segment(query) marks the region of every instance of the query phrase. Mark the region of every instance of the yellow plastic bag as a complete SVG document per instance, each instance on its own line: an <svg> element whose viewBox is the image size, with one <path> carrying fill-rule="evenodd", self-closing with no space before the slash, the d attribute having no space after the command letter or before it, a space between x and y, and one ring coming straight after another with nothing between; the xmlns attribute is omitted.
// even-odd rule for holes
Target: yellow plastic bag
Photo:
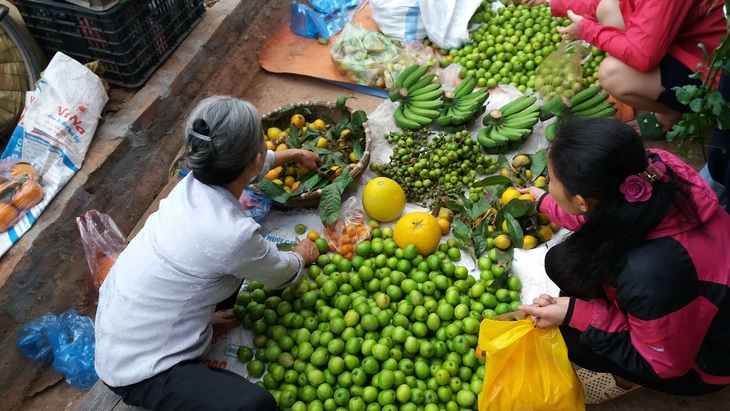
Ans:
<svg viewBox="0 0 730 411"><path fill-rule="evenodd" d="M541 410L556 411L568 411L585 410L584 394L582 386L568 359L567 348L558 328L543 329L535 327L535 321L528 319L513 321L503 321L492 319L484 319L480 326L478 348L486 354L486 367L482 390L478 398L478 411L537 411Z"/></svg>

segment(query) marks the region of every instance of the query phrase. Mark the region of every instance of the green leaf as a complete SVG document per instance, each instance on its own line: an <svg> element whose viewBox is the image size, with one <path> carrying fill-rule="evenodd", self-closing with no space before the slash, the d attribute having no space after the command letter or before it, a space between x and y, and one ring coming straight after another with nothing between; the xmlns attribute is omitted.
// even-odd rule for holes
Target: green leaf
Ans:
<svg viewBox="0 0 730 411"><path fill-rule="evenodd" d="M472 241L474 249L474 254L478 257L482 255L487 248L487 240L482 236L472 236Z"/></svg>
<svg viewBox="0 0 730 411"><path fill-rule="evenodd" d="M532 175L532 179L536 178L542 174L546 170L547 166L547 149L541 149L534 153L531 160L531 164L530 168Z"/></svg>
<svg viewBox="0 0 730 411"><path fill-rule="evenodd" d="M512 242L514 246L519 247L523 246L524 234L520 225L518 221L509 213L505 213L504 217L507 223L508 233Z"/></svg>
<svg viewBox="0 0 730 411"><path fill-rule="evenodd" d="M497 185L498 186L512 186L512 180L507 177L499 175L487 177L474 183L473 187L481 187Z"/></svg>
<svg viewBox="0 0 730 411"><path fill-rule="evenodd" d="M287 143L290 148L301 148L300 138L301 136L301 131L299 128L291 126L289 132L289 138Z"/></svg>
<svg viewBox="0 0 730 411"><path fill-rule="evenodd" d="M701 112L702 108L702 99L700 98L695 98L690 102L689 106L692 111L697 113Z"/></svg>
<svg viewBox="0 0 730 411"><path fill-rule="evenodd" d="M287 242L283 242L281 243L277 243L277 245L276 246L279 251L291 251L296 244Z"/></svg>
<svg viewBox="0 0 730 411"><path fill-rule="evenodd" d="M698 87L693 85L686 85L681 87L675 87L677 100L684 105L688 104L698 95L699 91Z"/></svg>
<svg viewBox="0 0 730 411"><path fill-rule="evenodd" d="M474 219L475 219L489 211L492 206L490 201L486 197L482 197L472 208L471 213Z"/></svg>
<svg viewBox="0 0 730 411"><path fill-rule="evenodd" d="M322 179L322 176L317 173L314 173L302 183L298 189L303 187L304 191L308 191L315 187L318 182Z"/></svg>
<svg viewBox="0 0 730 411"><path fill-rule="evenodd" d="M535 202L528 200L514 199L505 205L502 209L505 213L517 218L521 217L533 211L534 211Z"/></svg>
<svg viewBox="0 0 730 411"><path fill-rule="evenodd" d="M289 198L289 194L280 186L266 179L262 179L254 185L262 194L269 198L273 201L281 204L285 204Z"/></svg>
<svg viewBox="0 0 730 411"><path fill-rule="evenodd" d="M353 143L353 152L355 156L355 157L358 161L363 157L364 151L363 144L359 141L361 140L355 140Z"/></svg>
<svg viewBox="0 0 730 411"><path fill-rule="evenodd" d="M501 249L496 249L495 254L497 261L498 264L502 266L507 265L513 260L514 252L512 248L511 248L507 250L509 251L499 250Z"/></svg>
<svg viewBox="0 0 730 411"><path fill-rule="evenodd" d="M353 112L351 122L350 120L351 130L360 130L365 122L369 121L368 120L367 114L365 112L361 110L356 110L358 111Z"/></svg>
<svg viewBox="0 0 730 411"><path fill-rule="evenodd" d="M713 115L719 117L725 112L729 106L728 102L723 98L719 90L712 90L707 93L706 98L706 104L707 108L711 111Z"/></svg>
<svg viewBox="0 0 730 411"><path fill-rule="evenodd" d="M510 166L510 163L508 159L501 153L498 155L497 162L498 166L501 168L506 168Z"/></svg>
<svg viewBox="0 0 730 411"><path fill-rule="evenodd" d="M456 238L460 239L466 243L470 242L470 231L467 225L459 218L455 218L452 223L452 232Z"/></svg>
<svg viewBox="0 0 730 411"><path fill-rule="evenodd" d="M350 176L349 170L345 169L342 174L339 175L333 182L338 188L341 193L356 181Z"/></svg>
<svg viewBox="0 0 730 411"><path fill-rule="evenodd" d="M336 184L329 184L323 188L319 206L319 215L324 225L334 224L339 217L341 208L341 193Z"/></svg>

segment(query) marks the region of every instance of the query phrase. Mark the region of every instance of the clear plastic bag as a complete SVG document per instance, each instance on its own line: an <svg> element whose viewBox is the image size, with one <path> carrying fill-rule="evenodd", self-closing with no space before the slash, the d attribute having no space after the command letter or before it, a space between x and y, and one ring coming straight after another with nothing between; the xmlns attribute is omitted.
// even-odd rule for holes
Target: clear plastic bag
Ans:
<svg viewBox="0 0 730 411"><path fill-rule="evenodd" d="M266 216L270 210L272 205L272 200L264 195L256 192L246 187L242 193L239 199L247 215L252 218L257 222L261 221Z"/></svg>
<svg viewBox="0 0 730 411"><path fill-rule="evenodd" d="M331 57L339 71L349 82L374 87L385 88L385 73L390 63L399 58L404 51L403 46L397 41L390 39L379 32L365 29L358 23L348 23L333 44L330 51Z"/></svg>
<svg viewBox="0 0 730 411"><path fill-rule="evenodd" d="M436 56L432 48L425 45L420 41L410 41L403 44L404 48L404 52L399 58L387 63L385 73L384 71L385 88L390 90L394 89L395 80L402 71L413 64L432 66L431 71L437 70L439 60Z"/></svg>
<svg viewBox="0 0 730 411"><path fill-rule="evenodd" d="M562 41L556 50L549 54L537 68L535 82L535 88L542 96L543 102L546 103L556 96L561 94L569 98L583 89L582 80L582 69L581 64L583 57L584 47L582 41L574 41L569 43Z"/></svg>
<svg viewBox="0 0 730 411"><path fill-rule="evenodd" d="M0 233L5 232L13 226L22 218L26 211L35 206L43 200L45 193L39 173L28 163L15 158L8 158L0 160Z"/></svg>
<svg viewBox="0 0 730 411"><path fill-rule="evenodd" d="M94 353L95 345L93 321L89 317L81 316L74 310L69 310L58 316L50 312L28 324L20 327L16 347L25 355L33 360L47 362L52 359L52 367L57 371L63 374L67 383L77 389L88 390L96 383L98 377L94 369Z"/></svg>
<svg viewBox="0 0 730 411"><path fill-rule="evenodd" d="M76 221L80 232L88 265L90 269L90 283L93 296L98 298L98 292L99 288L108 274L119 254L123 251L127 244L127 239L114 222L111 217L106 214L94 210L90 210L82 217L77 217Z"/></svg>
<svg viewBox="0 0 730 411"><path fill-rule="evenodd" d="M356 197L351 197L342 204L340 216L334 224L325 225L324 230L324 237L327 241L332 252L341 254L348 260L352 258L357 243L370 237L372 230L365 219L365 214L359 201Z"/></svg>

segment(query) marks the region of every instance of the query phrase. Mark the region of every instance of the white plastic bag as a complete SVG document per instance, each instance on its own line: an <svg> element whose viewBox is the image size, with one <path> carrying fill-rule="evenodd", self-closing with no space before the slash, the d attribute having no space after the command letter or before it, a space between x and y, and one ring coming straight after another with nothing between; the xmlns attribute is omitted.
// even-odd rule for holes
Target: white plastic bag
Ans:
<svg viewBox="0 0 730 411"><path fill-rule="evenodd" d="M422 20L418 0L371 0L371 12L373 19L379 26L381 32L388 37L401 41L423 40L426 36L426 29Z"/></svg>
<svg viewBox="0 0 730 411"><path fill-rule="evenodd" d="M96 129L102 111L109 98L99 77L81 63L59 52L52 58L34 91L26 93L26 105L18 125L15 129L1 158L17 158L32 165L38 172L43 180L44 197L42 201L27 211L21 220L6 232L0 235L0 256L4 254L31 226L53 198L71 178L81 166Z"/></svg>
<svg viewBox="0 0 730 411"><path fill-rule="evenodd" d="M443 49L459 48L464 44L470 41L468 32L469 20L481 4L481 0L418 0L422 18L428 38L439 47Z"/></svg>

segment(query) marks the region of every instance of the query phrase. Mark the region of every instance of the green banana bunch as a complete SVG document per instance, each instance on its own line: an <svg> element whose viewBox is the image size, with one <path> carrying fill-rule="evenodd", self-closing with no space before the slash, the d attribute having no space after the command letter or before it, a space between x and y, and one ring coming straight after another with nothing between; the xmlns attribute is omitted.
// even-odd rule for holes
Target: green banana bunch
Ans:
<svg viewBox="0 0 730 411"><path fill-rule="evenodd" d="M484 128L480 130L477 136L477 140L488 153L504 152L509 148L515 148L522 144L526 138L531 135L532 129L538 120L539 114L539 106L535 105L536 99L534 96L520 96L515 100L505 105L501 109L491 111L484 117L483 122Z"/></svg>
<svg viewBox="0 0 730 411"><path fill-rule="evenodd" d="M552 99L543 106L541 110L540 119L544 121L555 116L560 117L566 116L583 117L610 117L614 115L616 111L612 102L606 102L608 95L607 93L602 93L602 87L599 85L595 85L581 91L569 99L562 95Z"/></svg>
<svg viewBox="0 0 730 411"><path fill-rule="evenodd" d="M475 90L477 83L477 79L471 75L467 75L454 90L444 93L444 105L436 121L443 129L451 129L455 126L459 126L463 127L484 113L484 105L489 95L487 87Z"/></svg>
<svg viewBox="0 0 730 411"><path fill-rule="evenodd" d="M439 115L439 110L445 102L441 99L443 91L439 82L434 82L437 75L428 73L430 66L422 66L414 64L402 71L395 81L395 90L389 93L389 98L393 101L401 103L394 113L394 119L399 128L410 130L418 130L431 124Z"/></svg>

